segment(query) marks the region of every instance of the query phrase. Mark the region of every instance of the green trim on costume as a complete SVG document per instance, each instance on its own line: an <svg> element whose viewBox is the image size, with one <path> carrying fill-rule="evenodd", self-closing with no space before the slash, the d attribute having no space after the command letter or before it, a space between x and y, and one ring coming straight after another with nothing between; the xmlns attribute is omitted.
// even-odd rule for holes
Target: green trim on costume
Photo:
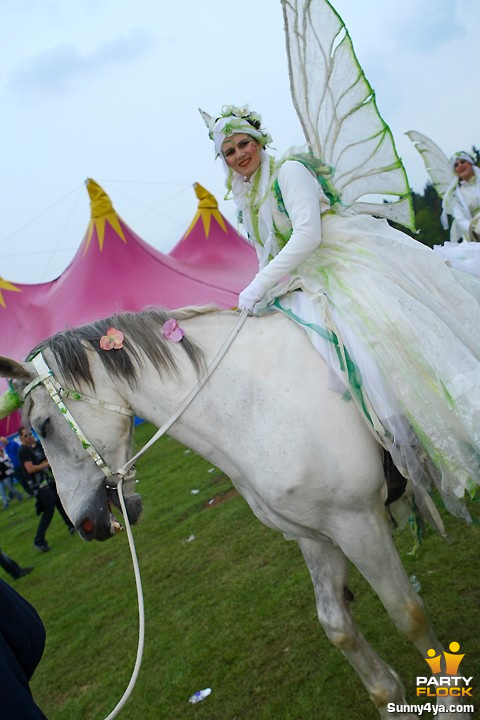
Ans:
<svg viewBox="0 0 480 720"><path fill-rule="evenodd" d="M278 242L279 252L284 247L290 239L293 233L293 227L289 228L286 232L282 232L277 226L273 220L273 226L274 232Z"/></svg>
<svg viewBox="0 0 480 720"><path fill-rule="evenodd" d="M285 160L298 161L310 171L320 185L331 206L337 203L341 203L341 196L327 176L332 176L334 172L334 168L324 163L311 152L293 154Z"/></svg>
<svg viewBox="0 0 480 720"><path fill-rule="evenodd" d="M347 376L349 388L368 421L374 427L372 419L366 405L362 389L362 377L359 369L353 361L348 352L347 348L343 345L344 358L342 354L338 337L334 332L314 323L310 323L297 316L292 310L282 307L278 298L271 304L278 309L291 319L301 325L309 328L318 335L334 345L341 371ZM350 399L344 394L343 399Z"/></svg>
<svg viewBox="0 0 480 720"><path fill-rule="evenodd" d="M341 198L335 189L332 183L328 180L326 176L333 173L333 168L323 163L311 153L297 153L283 159L281 164L287 161L296 161L302 164L316 179L330 204L331 209L336 204L341 202ZM288 218L290 218L284 202L277 176L272 185L272 191L275 198L278 210ZM278 228L274 221L273 226L276 238L279 242L279 251L288 243L293 232L293 227L284 233Z"/></svg>
<svg viewBox="0 0 480 720"><path fill-rule="evenodd" d="M455 408L456 404L454 399L443 382L439 379L439 383L443 391L445 400L449 409L452 410Z"/></svg>
<svg viewBox="0 0 480 720"><path fill-rule="evenodd" d="M262 248L264 246L259 229L259 212L261 207L268 197L270 190L270 183L263 197L259 198L256 202L256 198L261 178L261 172L257 171L254 178L251 189L248 191L247 196L248 203L250 210L250 215L255 239ZM269 157L270 177L272 176L276 159Z"/></svg>
<svg viewBox="0 0 480 720"><path fill-rule="evenodd" d="M435 447L429 437L415 420L411 414L406 414L413 431L418 438L427 455L437 470L443 475L442 468L446 468L450 471L455 471L457 466L453 465L444 451ZM463 473L464 479L463 485L471 500L475 500L479 490L477 477ZM480 454L472 443L465 443L465 455L473 455L475 457L477 464L480 464ZM461 504L462 498L455 495ZM443 494L442 488L439 488L441 494Z"/></svg>
<svg viewBox="0 0 480 720"><path fill-rule="evenodd" d="M282 160L282 164L287 161L297 161L307 168L315 178L321 187L331 206L341 202L341 196L336 190L333 184L327 177L327 175L332 175L334 170L331 166L326 165L311 153L297 153L287 157ZM277 177L274 182L272 188L277 202L277 206L280 212L288 216Z"/></svg>

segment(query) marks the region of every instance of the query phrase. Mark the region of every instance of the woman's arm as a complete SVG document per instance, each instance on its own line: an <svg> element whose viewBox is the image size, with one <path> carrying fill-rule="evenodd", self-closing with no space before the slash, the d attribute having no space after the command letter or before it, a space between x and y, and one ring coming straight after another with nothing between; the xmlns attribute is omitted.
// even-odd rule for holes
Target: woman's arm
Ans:
<svg viewBox="0 0 480 720"><path fill-rule="evenodd" d="M282 249L256 277L267 288L271 288L282 278L291 272L321 244L321 223L319 199L319 186L317 181L303 164L297 161L286 161L279 171L278 180L284 204L291 222L293 231L290 239Z"/></svg>
<svg viewBox="0 0 480 720"><path fill-rule="evenodd" d="M457 227L459 231L459 235L463 236L466 239L468 239L468 233L471 220L471 215L467 208L463 205L456 195L455 196L452 203L452 215L456 222ZM460 188L455 192L461 192Z"/></svg>
<svg viewBox="0 0 480 720"><path fill-rule="evenodd" d="M278 179L283 201L292 225L292 234L289 240L276 257L271 260L266 267L259 271L252 281L239 296L238 307L253 312L253 308L264 296L267 290L275 286L282 278L290 273L321 244L321 225L318 182L305 167L299 161L288 161L280 169Z"/></svg>

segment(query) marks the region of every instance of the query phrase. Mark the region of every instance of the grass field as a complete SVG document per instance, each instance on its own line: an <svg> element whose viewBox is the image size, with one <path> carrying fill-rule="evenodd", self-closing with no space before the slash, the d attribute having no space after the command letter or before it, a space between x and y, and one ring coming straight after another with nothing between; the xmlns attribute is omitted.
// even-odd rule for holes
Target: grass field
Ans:
<svg viewBox="0 0 480 720"><path fill-rule="evenodd" d="M144 516L134 531L145 596L146 620L145 652L138 682L119 718L127 720L365 720L377 720L376 711L346 660L326 639L317 619L311 582L297 546L260 524L220 471L173 440L164 437L139 461L139 491L144 500ZM57 513L47 535L52 551L41 556L32 545L37 520L30 500L0 512L0 543L21 565L34 565L34 572L16 582L2 575L36 607L47 629L47 648L31 684L35 699L50 720L103 720L113 709L129 681L136 654L138 621L135 586L126 533L104 543L86 543L70 535ZM421 583L421 593L434 628L445 645L456 639L465 655L461 674L473 675L477 706L480 693L480 527L443 515L452 544L428 530L417 558L409 554L414 542L408 527L397 535L397 545L409 574L415 574ZM429 669L417 651L397 633L380 603L358 573L352 569L353 614L368 640L399 674L407 688L408 702L414 702L415 678ZM194 706L187 701L193 692L211 686L212 695ZM155 430L146 423L136 429L136 443L140 447ZM472 513L479 515L480 505L472 504Z"/></svg>

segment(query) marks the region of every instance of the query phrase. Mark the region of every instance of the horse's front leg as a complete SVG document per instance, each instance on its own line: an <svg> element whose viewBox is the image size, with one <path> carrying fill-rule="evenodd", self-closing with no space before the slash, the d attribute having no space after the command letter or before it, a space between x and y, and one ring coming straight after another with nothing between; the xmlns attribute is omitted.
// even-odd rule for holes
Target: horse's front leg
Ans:
<svg viewBox="0 0 480 720"><path fill-rule="evenodd" d="M326 539L313 540L301 538L298 542L310 572L314 587L318 617L329 639L345 656L358 674L382 719L397 720L412 720L419 716L400 711L388 712L388 704L393 703L396 708L406 705L403 687L398 677L388 665L384 663L359 631L350 613L344 590L347 580L347 561L343 551Z"/></svg>

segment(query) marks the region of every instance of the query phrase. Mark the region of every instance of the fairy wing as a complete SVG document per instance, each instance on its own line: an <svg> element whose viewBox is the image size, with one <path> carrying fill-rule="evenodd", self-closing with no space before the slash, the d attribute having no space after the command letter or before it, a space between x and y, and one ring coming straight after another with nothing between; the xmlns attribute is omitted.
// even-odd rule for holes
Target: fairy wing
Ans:
<svg viewBox="0 0 480 720"><path fill-rule="evenodd" d="M444 152L428 137L416 131L409 131L405 133L414 144L422 158L426 169L439 196L442 198L449 187L455 178L455 174L452 169L448 159Z"/></svg>
<svg viewBox="0 0 480 720"><path fill-rule="evenodd" d="M384 217L413 229L414 217L410 191L405 170L396 150L391 131L378 111L374 92L357 60L350 37L341 18L327 0L282 0L292 98L310 149L314 154L335 168L334 186L342 195L342 202L356 211ZM397 196L396 200L388 203L368 196L389 195Z"/></svg>

